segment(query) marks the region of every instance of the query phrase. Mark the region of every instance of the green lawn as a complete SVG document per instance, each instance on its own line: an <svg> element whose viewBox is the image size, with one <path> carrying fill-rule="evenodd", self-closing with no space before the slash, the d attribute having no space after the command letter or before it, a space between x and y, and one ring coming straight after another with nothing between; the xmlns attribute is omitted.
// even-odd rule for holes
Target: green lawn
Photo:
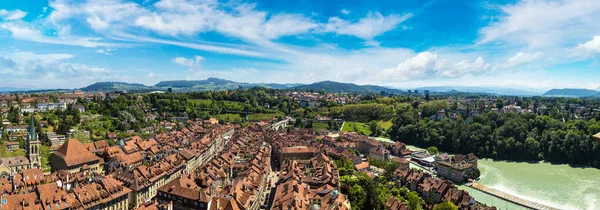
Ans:
<svg viewBox="0 0 600 210"><path fill-rule="evenodd" d="M372 133L371 132L367 123L355 122L345 122L344 126L342 129L343 132L358 132L363 131L361 132L365 135L369 135ZM392 125L392 121L378 121L379 126L385 130L389 129ZM354 129L355 125L357 130Z"/></svg>
<svg viewBox="0 0 600 210"><path fill-rule="evenodd" d="M313 122L312 125L313 130L317 131L322 130L328 130L329 126L328 127L327 123L319 122Z"/></svg>
<svg viewBox="0 0 600 210"><path fill-rule="evenodd" d="M243 118L238 114L221 114L214 117L220 121L225 122L231 122L229 123L238 122L242 122Z"/></svg>
<svg viewBox="0 0 600 210"><path fill-rule="evenodd" d="M355 132L362 133L365 135L370 135L371 133L368 126L364 123L356 122L345 122L344 126L342 129L343 132ZM356 126L356 130L355 128Z"/></svg>
<svg viewBox="0 0 600 210"><path fill-rule="evenodd" d="M0 156L1 158L10 157L21 156L25 156L26 154L25 150L23 149L18 149L12 152L8 150L4 144L5 143L1 143L0 146L1 146L0 151Z"/></svg>
<svg viewBox="0 0 600 210"><path fill-rule="evenodd" d="M72 138L76 138L77 139L82 143L91 143L93 142L89 136L81 134L78 133L78 134L73 135Z"/></svg>
<svg viewBox="0 0 600 210"><path fill-rule="evenodd" d="M392 121L391 120L389 121L378 121L379 126L385 130L389 129L392 125Z"/></svg>
<svg viewBox="0 0 600 210"><path fill-rule="evenodd" d="M257 113L255 114L249 114L248 116L248 120L251 121L272 120L271 119L280 117L284 117L284 115L283 113L269 114Z"/></svg>
<svg viewBox="0 0 600 210"><path fill-rule="evenodd" d="M207 99L191 99L187 101L189 102L187 103L192 103L200 105L201 104L207 106L211 106L213 102L213 100ZM244 106L244 104L240 102L232 101L220 101L214 100L215 105L222 102L225 106L236 105L240 106Z"/></svg>

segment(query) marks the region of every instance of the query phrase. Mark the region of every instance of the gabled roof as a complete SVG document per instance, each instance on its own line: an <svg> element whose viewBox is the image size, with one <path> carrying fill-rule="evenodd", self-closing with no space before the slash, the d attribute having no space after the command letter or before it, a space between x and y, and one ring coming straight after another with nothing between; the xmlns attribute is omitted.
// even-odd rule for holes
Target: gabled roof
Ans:
<svg viewBox="0 0 600 210"><path fill-rule="evenodd" d="M73 138L66 141L54 154L62 158L65 162L67 166L71 166L90 162L99 160L99 158L86 149L83 144L80 143L79 140Z"/></svg>

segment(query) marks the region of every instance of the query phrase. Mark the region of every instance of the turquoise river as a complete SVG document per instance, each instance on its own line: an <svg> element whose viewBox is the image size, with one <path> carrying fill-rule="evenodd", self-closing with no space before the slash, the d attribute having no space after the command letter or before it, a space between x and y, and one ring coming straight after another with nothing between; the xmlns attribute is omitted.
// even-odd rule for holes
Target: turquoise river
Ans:
<svg viewBox="0 0 600 210"><path fill-rule="evenodd" d="M549 206L560 209L568 210L573 209L591 210L600 209L600 170L595 168L586 168L574 167L564 164L553 164L545 162L532 163L522 162L496 161L489 159L479 159L478 166L481 172L479 183L511 195ZM478 201L486 204L495 206L499 209L526 209L511 203L470 188L461 185L460 188L467 191ZM422 149L416 147L410 146L411 149ZM386 141L386 139L377 138L380 140Z"/></svg>

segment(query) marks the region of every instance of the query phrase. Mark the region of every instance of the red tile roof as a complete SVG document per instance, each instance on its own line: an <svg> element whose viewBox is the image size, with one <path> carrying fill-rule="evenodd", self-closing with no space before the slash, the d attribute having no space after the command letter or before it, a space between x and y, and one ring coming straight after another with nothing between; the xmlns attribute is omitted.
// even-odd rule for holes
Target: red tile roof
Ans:
<svg viewBox="0 0 600 210"><path fill-rule="evenodd" d="M79 142L79 140L73 138L65 142L54 154L62 158L65 162L67 166L72 166L87 163L94 161L98 161L99 158L87 150L84 145Z"/></svg>

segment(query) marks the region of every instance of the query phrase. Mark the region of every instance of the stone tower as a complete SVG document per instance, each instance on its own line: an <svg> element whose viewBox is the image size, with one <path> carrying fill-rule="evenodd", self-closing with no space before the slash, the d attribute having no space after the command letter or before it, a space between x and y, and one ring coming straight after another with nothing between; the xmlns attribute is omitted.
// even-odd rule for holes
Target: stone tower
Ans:
<svg viewBox="0 0 600 210"><path fill-rule="evenodd" d="M32 168L40 168L41 170L41 158L39 154L39 148L41 143L38 139L37 132L36 134L35 129L34 118L32 114L30 121L29 128L29 135L27 143L27 156L30 162Z"/></svg>

